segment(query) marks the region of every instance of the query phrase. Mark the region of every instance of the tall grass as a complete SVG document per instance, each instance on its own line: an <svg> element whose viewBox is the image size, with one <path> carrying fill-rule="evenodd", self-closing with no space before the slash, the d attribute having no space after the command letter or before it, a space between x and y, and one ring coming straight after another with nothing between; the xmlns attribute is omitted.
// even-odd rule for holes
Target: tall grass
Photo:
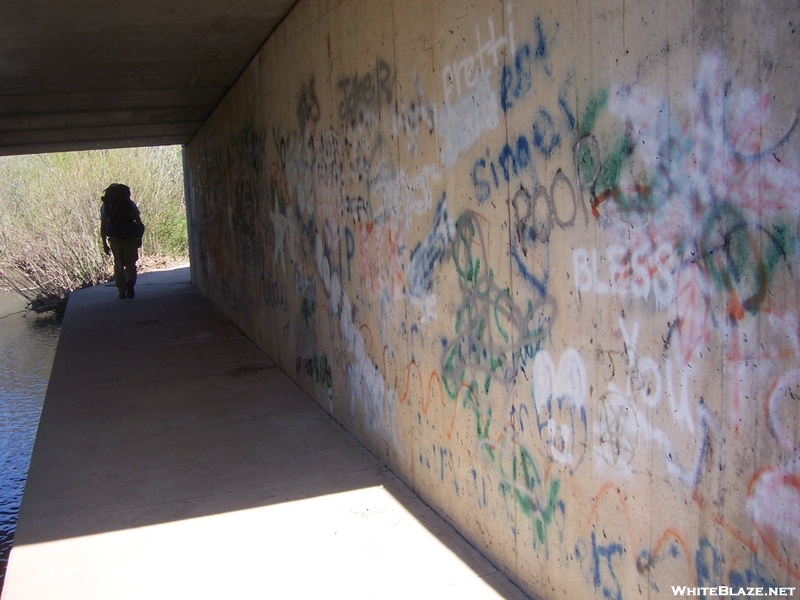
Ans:
<svg viewBox="0 0 800 600"><path fill-rule="evenodd" d="M0 157L0 285L17 291L27 299L31 310L47 310L62 307L70 291L109 280L114 264L102 251L99 215L103 190L111 183L124 183L130 187L147 229L140 252L144 263L158 262L163 259L189 260L181 154L180 147L174 146L6 157Z"/></svg>

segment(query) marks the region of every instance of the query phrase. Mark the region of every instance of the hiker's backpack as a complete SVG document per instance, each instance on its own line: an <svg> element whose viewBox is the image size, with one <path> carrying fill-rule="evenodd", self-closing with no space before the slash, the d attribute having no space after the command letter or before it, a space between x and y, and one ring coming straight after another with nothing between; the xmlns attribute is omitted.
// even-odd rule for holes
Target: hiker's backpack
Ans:
<svg viewBox="0 0 800 600"><path fill-rule="evenodd" d="M106 231L106 236L117 238L141 238L144 232L144 225L138 221L130 195L130 188L126 185L114 183L105 190L103 199L107 224Z"/></svg>

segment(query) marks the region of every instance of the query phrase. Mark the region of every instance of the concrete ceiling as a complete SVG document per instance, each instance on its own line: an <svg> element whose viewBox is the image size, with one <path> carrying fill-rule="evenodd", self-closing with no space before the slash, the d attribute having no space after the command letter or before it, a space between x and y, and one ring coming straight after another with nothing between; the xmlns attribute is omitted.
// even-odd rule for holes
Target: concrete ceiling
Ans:
<svg viewBox="0 0 800 600"><path fill-rule="evenodd" d="M0 0L0 155L185 143L189 141L297 0Z"/></svg>

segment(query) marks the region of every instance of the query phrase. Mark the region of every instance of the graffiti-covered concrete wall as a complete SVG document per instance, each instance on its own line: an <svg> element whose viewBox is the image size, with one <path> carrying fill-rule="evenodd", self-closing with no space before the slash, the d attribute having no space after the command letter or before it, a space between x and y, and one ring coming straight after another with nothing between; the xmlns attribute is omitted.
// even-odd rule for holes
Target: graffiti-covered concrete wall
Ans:
<svg viewBox="0 0 800 600"><path fill-rule="evenodd" d="M301 0L189 147L194 282L326 409L523 587L541 598L673 597L673 586L800 587L800 320L798 242L800 231L800 7L796 1L591 0L522 2Z"/></svg>

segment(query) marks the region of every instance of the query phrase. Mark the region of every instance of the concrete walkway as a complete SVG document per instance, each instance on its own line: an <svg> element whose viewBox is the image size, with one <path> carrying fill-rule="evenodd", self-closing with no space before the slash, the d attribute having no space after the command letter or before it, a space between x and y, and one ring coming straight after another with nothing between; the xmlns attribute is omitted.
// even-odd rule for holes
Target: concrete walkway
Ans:
<svg viewBox="0 0 800 600"><path fill-rule="evenodd" d="M118 300L115 287L101 286L74 293L70 298L52 371L3 593L2 600L219 599L323 599L526 598L523 594L389 472L283 373L189 283L188 268L141 275L135 300Z"/></svg>

